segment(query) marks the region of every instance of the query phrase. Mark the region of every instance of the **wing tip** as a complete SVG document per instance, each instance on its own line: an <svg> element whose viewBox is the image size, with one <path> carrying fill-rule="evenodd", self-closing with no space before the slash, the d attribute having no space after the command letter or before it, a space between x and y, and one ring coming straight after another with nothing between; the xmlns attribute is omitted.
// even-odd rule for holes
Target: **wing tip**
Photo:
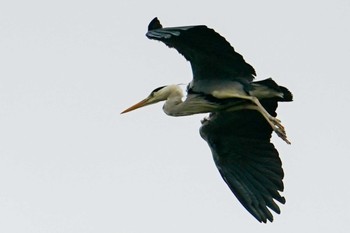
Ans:
<svg viewBox="0 0 350 233"><path fill-rule="evenodd" d="M149 24L148 27L148 31L149 31L162 28L162 26L158 18L156 17L154 18L153 19Z"/></svg>

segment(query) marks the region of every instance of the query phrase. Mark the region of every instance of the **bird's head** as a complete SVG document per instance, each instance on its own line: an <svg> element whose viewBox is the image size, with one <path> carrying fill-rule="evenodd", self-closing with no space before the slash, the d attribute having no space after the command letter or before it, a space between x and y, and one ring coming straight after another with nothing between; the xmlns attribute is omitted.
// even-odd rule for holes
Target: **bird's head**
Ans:
<svg viewBox="0 0 350 233"><path fill-rule="evenodd" d="M179 89L178 85L167 85L169 86L165 86L159 87L153 90L149 95L149 96L137 103L133 105L125 110L121 112L121 114L126 113L145 106L157 103L161 101L163 101L167 100L170 95L178 91Z"/></svg>

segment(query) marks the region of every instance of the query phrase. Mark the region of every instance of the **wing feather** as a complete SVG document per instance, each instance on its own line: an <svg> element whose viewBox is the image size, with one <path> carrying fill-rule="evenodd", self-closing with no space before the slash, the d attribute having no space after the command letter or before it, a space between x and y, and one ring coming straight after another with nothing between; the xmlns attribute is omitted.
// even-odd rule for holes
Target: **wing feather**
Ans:
<svg viewBox="0 0 350 233"><path fill-rule="evenodd" d="M270 141L272 130L261 115L257 111L249 110L241 111L212 113L209 119L204 122L200 130L201 135L208 143L212 152L215 163L221 175L231 190L244 207L260 222L274 221L271 210L279 214L280 209L276 202L285 203L285 198L280 195L279 191L283 191L283 179L284 175L280 158L278 152ZM277 105L277 101L263 101L265 107L272 115L276 115L275 112Z"/></svg>
<svg viewBox="0 0 350 233"><path fill-rule="evenodd" d="M146 35L148 38L160 41L164 43L168 46L175 49L187 59L191 63L194 79L225 80L237 81L238 80L252 81L256 72L252 66L245 62L244 58L238 53L234 49L226 39L212 29L209 28L203 25L192 26L174 27L163 28L158 19L154 18L148 26L148 31Z"/></svg>

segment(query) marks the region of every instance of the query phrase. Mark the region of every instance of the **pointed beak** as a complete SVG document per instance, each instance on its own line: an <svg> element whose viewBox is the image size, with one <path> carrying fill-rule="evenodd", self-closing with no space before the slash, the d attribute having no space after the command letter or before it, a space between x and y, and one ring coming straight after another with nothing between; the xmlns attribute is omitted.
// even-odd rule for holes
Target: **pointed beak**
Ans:
<svg viewBox="0 0 350 233"><path fill-rule="evenodd" d="M150 103L150 97L147 97L147 98L135 104L121 112L121 114L123 114L134 110L148 105L152 103L151 101Z"/></svg>

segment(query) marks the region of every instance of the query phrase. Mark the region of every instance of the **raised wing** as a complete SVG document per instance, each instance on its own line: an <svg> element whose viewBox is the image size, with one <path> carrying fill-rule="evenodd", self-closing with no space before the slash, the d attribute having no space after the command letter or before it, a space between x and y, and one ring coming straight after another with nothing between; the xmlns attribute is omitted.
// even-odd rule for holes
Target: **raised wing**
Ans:
<svg viewBox="0 0 350 233"><path fill-rule="evenodd" d="M234 48L227 42L225 38L221 36L213 30L204 25L176 27L163 28L158 19L154 18L148 26L148 31L146 35L148 38L160 41L164 43L169 47L174 48L186 58L191 63L194 79L194 81L199 80L228 80L235 81L239 80L252 81L256 72L253 67L244 61L243 57L239 54L235 52Z"/></svg>
<svg viewBox="0 0 350 233"><path fill-rule="evenodd" d="M243 110L241 111L212 113L209 120L204 121L200 131L201 135L208 143L211 149L215 163L221 175L231 190L246 209L260 222L273 221L273 216L268 208L277 213L281 212L274 200L284 204L286 199L278 193L284 189L282 180L284 176L282 165L278 152L270 141L272 131L271 128L257 111L249 110ZM273 115L277 115L275 113L277 106L277 101L267 101L263 102L263 106Z"/></svg>

